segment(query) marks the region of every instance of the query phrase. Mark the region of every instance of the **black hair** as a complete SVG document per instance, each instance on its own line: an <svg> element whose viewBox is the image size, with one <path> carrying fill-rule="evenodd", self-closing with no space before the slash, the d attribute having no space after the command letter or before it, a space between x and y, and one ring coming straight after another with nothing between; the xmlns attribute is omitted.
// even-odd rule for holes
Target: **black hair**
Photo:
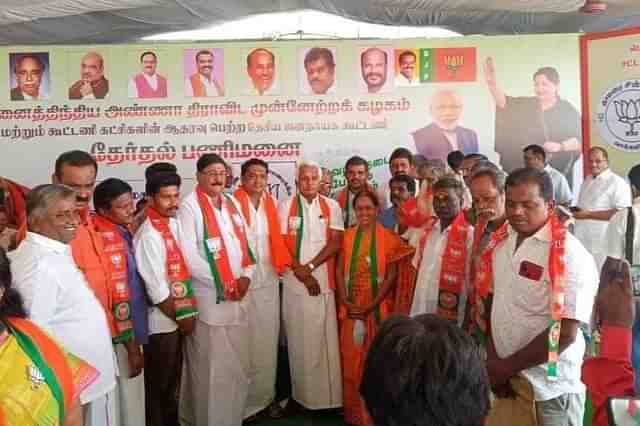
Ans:
<svg viewBox="0 0 640 426"><path fill-rule="evenodd" d="M173 163L165 162L157 162L148 166L145 170L145 180L150 180L153 175L157 173L177 173L177 167Z"/></svg>
<svg viewBox="0 0 640 426"><path fill-rule="evenodd" d="M197 64L197 60L198 61L200 56L204 55L208 55L214 57L214 56L213 52L209 50L204 49L199 51L198 51L194 57L195 60Z"/></svg>
<svg viewBox="0 0 640 426"><path fill-rule="evenodd" d="M214 164L221 164L227 169L227 165L223 158L216 154L212 153L208 153L201 156L198 160L196 166L198 172L203 172L209 165Z"/></svg>
<svg viewBox="0 0 640 426"><path fill-rule="evenodd" d="M0 300L0 320L4 321L9 317L26 318L27 314L23 302L21 295L17 291L11 287L12 281L12 277L10 267L10 263L3 248L0 248L0 288L4 289L4 294Z"/></svg>
<svg viewBox="0 0 640 426"><path fill-rule="evenodd" d="M486 155L479 153L472 153L464 156L463 160L469 159L484 160L488 160L488 158L486 156Z"/></svg>
<svg viewBox="0 0 640 426"><path fill-rule="evenodd" d="M544 149L544 148L539 145L535 144L532 144L527 146L523 149L523 153L530 152L535 155L542 158L543 161L546 161L546 153Z"/></svg>
<svg viewBox="0 0 640 426"><path fill-rule="evenodd" d="M459 180L454 177L450 176L444 176L437 180L433 186L434 193L438 189L451 189L455 191L457 196L462 200L464 196L464 188L463 184Z"/></svg>
<svg viewBox="0 0 640 426"><path fill-rule="evenodd" d="M62 175L62 170L66 164L67 165L77 167L93 166L97 175L98 167L96 160L88 153L84 151L78 150L73 150L65 152L59 156L56 160L55 165L55 174L58 179L60 179Z"/></svg>
<svg viewBox="0 0 640 426"><path fill-rule="evenodd" d="M505 186L507 188L529 183L537 185L541 196L547 202L554 200L553 193L553 186L552 181L547 171L530 168L521 168L514 171L507 177Z"/></svg>
<svg viewBox="0 0 640 426"><path fill-rule="evenodd" d="M409 193L412 195L415 195L416 189L416 184L414 178L404 174L399 174L401 175L393 176L389 181L389 188L392 183L396 183L405 184Z"/></svg>
<svg viewBox="0 0 640 426"><path fill-rule="evenodd" d="M447 156L447 163L452 170L456 172L459 170L465 157L464 153L461 151L457 150L450 152Z"/></svg>
<svg viewBox="0 0 640 426"><path fill-rule="evenodd" d="M157 55L152 51L144 51L140 56L140 62L142 62L144 56L148 55L152 55L155 59L157 62Z"/></svg>
<svg viewBox="0 0 640 426"><path fill-rule="evenodd" d="M359 156L351 156L347 161L345 165L345 172L347 171L349 167L354 166L365 166L365 170L368 171L369 167L367 161L363 158Z"/></svg>
<svg viewBox="0 0 640 426"><path fill-rule="evenodd" d="M353 199L352 204L353 208L355 209L356 202L359 198L366 197L370 199L376 208L380 207L380 200L379 200L377 195L373 192L368 190L364 190L355 195Z"/></svg>
<svg viewBox="0 0 640 426"><path fill-rule="evenodd" d="M393 161L397 159L406 159L409 161L410 165L414 165L414 157L410 150L406 148L400 147L401 148L396 148L391 154L390 158L389 159L389 164Z"/></svg>
<svg viewBox="0 0 640 426"><path fill-rule="evenodd" d="M628 174L629 181L632 186L636 188L636 190L640 190L640 164L633 166L630 170Z"/></svg>
<svg viewBox="0 0 640 426"><path fill-rule="evenodd" d="M151 179L147 180L145 190L146 195L153 196L159 193L161 188L165 187L174 186L180 187L181 183L181 179L179 175L175 173L165 172L163 173L157 173L152 175Z"/></svg>
<svg viewBox="0 0 640 426"><path fill-rule="evenodd" d="M534 79L541 75L545 76L549 81L556 85L560 84L560 79L558 71L553 67L543 67L541 68L540 68L534 73L533 78Z"/></svg>
<svg viewBox="0 0 640 426"><path fill-rule="evenodd" d="M309 50L306 54L304 60L304 66L307 67L311 63L323 59L328 67L335 68L335 63L332 52L329 48L324 48L314 47Z"/></svg>
<svg viewBox="0 0 640 426"><path fill-rule="evenodd" d="M252 158L244 162L241 166L241 176L245 176L251 166L260 166L264 168L267 173L269 169L268 164L263 160L256 158Z"/></svg>
<svg viewBox="0 0 640 426"><path fill-rule="evenodd" d="M415 52L414 52L410 50L406 50L402 52L401 52L398 57L398 61L401 62L402 58L405 56L411 56L415 59L417 59Z"/></svg>
<svg viewBox="0 0 640 426"><path fill-rule="evenodd" d="M364 63L364 59L367 54L373 51L377 51L383 53L385 65L388 64L388 55L386 51L380 48L374 47L364 50L361 54L361 67Z"/></svg>
<svg viewBox="0 0 640 426"><path fill-rule="evenodd" d="M112 201L124 194L128 193L132 193L132 187L126 182L120 179L114 178L109 178L99 183L95 188L93 196L93 201L96 211L105 210L110 210Z"/></svg>
<svg viewBox="0 0 640 426"><path fill-rule="evenodd" d="M431 314L411 318L405 315L394 315L382 323L371 345L366 360L360 390L374 424L378 426L480 426L490 409L489 397L490 389L488 375L478 347L471 337L453 323Z"/></svg>

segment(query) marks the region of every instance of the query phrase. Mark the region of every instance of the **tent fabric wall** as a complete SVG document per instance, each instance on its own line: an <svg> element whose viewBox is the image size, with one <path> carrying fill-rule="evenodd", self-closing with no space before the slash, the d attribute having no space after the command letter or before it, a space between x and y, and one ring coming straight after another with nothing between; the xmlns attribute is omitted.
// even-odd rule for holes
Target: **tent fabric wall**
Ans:
<svg viewBox="0 0 640 426"><path fill-rule="evenodd" d="M596 15L586 15L579 12L584 0L326 0L252 0L214 2L205 0L77 0L4 0L0 16L0 44L95 43L133 41L145 36L164 32L196 29L256 14L310 9L331 13L366 22L394 25L441 26L463 34L503 34L589 32L611 30L640 24L640 3L636 0L605 0L609 6L607 13Z"/></svg>

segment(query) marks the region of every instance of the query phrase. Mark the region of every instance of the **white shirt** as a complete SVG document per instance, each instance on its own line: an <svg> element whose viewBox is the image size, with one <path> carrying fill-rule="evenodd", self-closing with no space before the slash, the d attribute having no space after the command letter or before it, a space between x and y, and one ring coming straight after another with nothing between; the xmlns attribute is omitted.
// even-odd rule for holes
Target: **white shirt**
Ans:
<svg viewBox="0 0 640 426"><path fill-rule="evenodd" d="M301 197L303 214L302 223L303 233L299 263L305 264L312 260L327 244L327 226L332 230L343 231L344 227L341 209L337 202L328 198L318 195L310 204L305 198ZM296 196L280 204L279 211L280 221L283 235L287 235L291 232L295 232L299 225L295 217L289 217L291 203L296 201ZM326 262L314 269L314 275L318 280L322 293L327 293L332 291L329 287L327 266ZM327 202L331 216L327 219L323 214L320 204L320 196ZM300 285L293 288L298 291L307 294L305 286ZM288 271L286 275L293 276L292 272Z"/></svg>
<svg viewBox="0 0 640 426"><path fill-rule="evenodd" d="M251 284L251 289L257 289L277 283L278 275L273 267L271 253L271 247L269 239L269 227L265 204L266 194L263 194L260 201L259 208L256 210L253 203L249 201L250 224L248 234L251 247L255 248L254 255L256 258L256 280Z"/></svg>
<svg viewBox="0 0 640 426"><path fill-rule="evenodd" d="M534 235L523 241L515 251L517 234L511 227L508 238L495 248L493 261L494 289L491 318L492 334L498 356L503 359L516 353L549 327L551 287L548 268L551 239L551 226L547 224ZM573 235L567 232L566 251L565 311L563 318L577 320L585 324L590 322L598 280L598 272L594 259ZM532 385L536 401L544 401L555 398L563 394L584 392L585 387L581 380L581 367L585 350L585 343L582 332L578 330L575 342L560 354L558 365L558 376L556 381L549 381L547 377L546 364L533 367L522 372ZM521 267L524 260L543 268L540 280L536 281L520 275Z"/></svg>
<svg viewBox="0 0 640 426"><path fill-rule="evenodd" d="M577 206L582 209L598 211L613 209L622 209L631 206L631 191L629 185L619 176L608 169L595 177L589 175L582 184ZM604 242L608 221L584 219L576 220L575 235L595 258L599 265L605 260L601 258L605 249Z"/></svg>
<svg viewBox="0 0 640 426"><path fill-rule="evenodd" d="M400 73L395 76L394 81L396 87L402 87L419 86L420 82L419 78L413 78L410 80L406 78L403 74Z"/></svg>
<svg viewBox="0 0 640 426"><path fill-rule="evenodd" d="M21 294L30 319L60 341L68 351L81 358L98 370L100 374L96 381L83 391L79 398L83 405L104 395L114 389L116 382L116 369L110 331L103 308L92 292L82 273L77 267L72 257L70 246L35 233L28 232L26 238L15 251L9 253L14 288Z"/></svg>
<svg viewBox="0 0 640 426"><path fill-rule="evenodd" d="M340 188L335 194L336 200L337 201L340 195L345 188L347 196L345 208L341 209L344 222L343 223L343 227L346 226L347 228L357 223L355 212L353 205L353 201L355 194L350 191L347 187Z"/></svg>
<svg viewBox="0 0 640 426"><path fill-rule="evenodd" d="M216 96L220 96L218 89L214 83L216 81L213 79L209 80L202 75L201 74L197 74L200 80L205 88L206 96L211 97ZM190 77L185 80L185 96L190 97L194 97L194 91L191 82Z"/></svg>
<svg viewBox="0 0 640 426"><path fill-rule="evenodd" d="M279 94L279 86L278 82L275 77L270 87L268 88L262 93L259 92L254 85L252 80L249 78L249 86L245 93L245 94L253 96L264 96L275 95Z"/></svg>
<svg viewBox="0 0 640 426"><path fill-rule="evenodd" d="M554 199L556 203L563 204L570 204L573 198L572 193L567 180L564 175L554 168L548 164L544 167L544 171L548 173L551 179L553 185L553 189Z"/></svg>
<svg viewBox="0 0 640 426"><path fill-rule="evenodd" d="M628 209L622 209L613 216L608 224L606 235L606 251L604 254L615 259L626 259L625 249L626 245L626 233L628 213ZM632 209L635 220L635 224L633 236L633 264L640 264L640 197L634 199Z"/></svg>
<svg viewBox="0 0 640 426"><path fill-rule="evenodd" d="M153 226L151 222L147 217L136 233L134 239L135 255L138 271L143 279L147 295L154 306L150 306L148 315L149 321L149 334L169 333L178 329L177 324L174 319L167 316L156 306L166 300L170 295L170 284L166 267L166 249L163 237ZM169 218L169 227L175 239L178 234L178 224L175 218Z"/></svg>
<svg viewBox="0 0 640 426"><path fill-rule="evenodd" d="M183 199L177 215L179 239L183 254L191 272L194 294L197 300L200 320L210 325L231 325L238 324L246 313L246 299L240 302L234 301L227 301L216 304L216 289L204 249L204 221L203 214L199 205L196 190ZM233 276L237 278L246 277L253 281L255 269L255 265L251 265L245 268L242 267L242 251L239 240L235 236L232 218L226 209L219 210L212 207L217 220L228 255ZM240 212L235 220L241 220L246 231L246 226ZM233 199L239 213L239 208Z"/></svg>
<svg viewBox="0 0 640 426"><path fill-rule="evenodd" d="M139 98L139 94L135 80L136 76L134 76L129 79L128 84L128 98ZM157 73L155 73L151 76L143 72L142 75L149 85L154 91L158 89L158 82Z"/></svg>
<svg viewBox="0 0 640 426"><path fill-rule="evenodd" d="M424 251L420 264L417 264L420 257L419 251L420 239L418 240L417 249L412 262L413 266L418 271L414 296L410 312L411 316L427 313L432 314L437 313L438 305L441 268L442 260L447 244L450 231L450 227L446 228L443 232L440 221L434 227L427 239ZM459 303L458 325L461 325L464 317L468 284L466 278ZM466 270L468 271L471 258L471 253L473 242L473 227L470 227L467 236L467 247Z"/></svg>

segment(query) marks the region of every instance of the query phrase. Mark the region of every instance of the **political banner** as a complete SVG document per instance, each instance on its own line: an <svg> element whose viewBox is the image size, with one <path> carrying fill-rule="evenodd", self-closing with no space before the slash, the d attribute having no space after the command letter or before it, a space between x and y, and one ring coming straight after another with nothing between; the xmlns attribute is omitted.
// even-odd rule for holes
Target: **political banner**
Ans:
<svg viewBox="0 0 640 426"><path fill-rule="evenodd" d="M608 151L610 167L620 175L626 177L629 169L640 162L640 29L629 29L614 32L590 34L582 36L580 41L581 51L581 68L583 109L587 118L584 123L585 147L600 146Z"/></svg>
<svg viewBox="0 0 640 426"><path fill-rule="evenodd" d="M379 185L389 180L388 157L395 147L405 147L427 158L445 159L452 150L483 153L509 170L522 166L522 147L535 143L547 148L551 165L564 173L575 188L581 180L580 92L578 34L525 36L465 37L446 39L362 40L315 40L240 42L148 43L117 45L79 45L13 46L0 48L0 80L7 83L0 99L0 175L30 186L50 181L55 158L64 151L79 149L92 153L99 165L98 180L116 176L131 182L139 196L144 187L144 168L157 161L174 162L190 189L195 178L195 161L205 153L218 153L231 164L237 178L241 163L254 156L270 163L269 189L280 199L290 197L295 190L294 164L298 158L309 158L332 170L335 190L345 184L342 167L347 159L355 154L369 160L372 184Z"/></svg>

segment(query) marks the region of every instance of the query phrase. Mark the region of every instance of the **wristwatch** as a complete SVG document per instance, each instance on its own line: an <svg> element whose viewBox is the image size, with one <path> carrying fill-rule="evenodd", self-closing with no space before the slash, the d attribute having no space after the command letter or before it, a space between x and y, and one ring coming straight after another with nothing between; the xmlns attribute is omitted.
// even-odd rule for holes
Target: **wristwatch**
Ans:
<svg viewBox="0 0 640 426"><path fill-rule="evenodd" d="M308 265L311 271L313 271L315 269L315 265L312 263L310 262L306 265Z"/></svg>

